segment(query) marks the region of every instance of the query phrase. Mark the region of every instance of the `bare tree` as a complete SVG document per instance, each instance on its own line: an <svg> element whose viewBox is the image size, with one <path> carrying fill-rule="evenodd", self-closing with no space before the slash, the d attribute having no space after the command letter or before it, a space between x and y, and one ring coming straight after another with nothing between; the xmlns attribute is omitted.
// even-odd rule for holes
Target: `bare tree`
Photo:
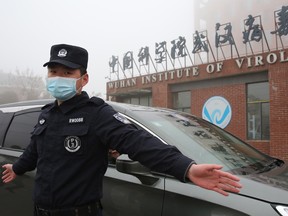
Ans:
<svg viewBox="0 0 288 216"><path fill-rule="evenodd" d="M14 74L10 73L10 77L11 83L12 86L17 87L16 91L20 98L24 100L31 100L43 98L43 96L47 96L45 94L45 85L41 76L38 76L33 73L34 72L29 69L27 69L23 71L21 71L17 69Z"/></svg>
<svg viewBox="0 0 288 216"><path fill-rule="evenodd" d="M18 97L16 93L14 91L10 90L10 91L1 92L0 95L0 104L2 104L16 102L18 101Z"/></svg>

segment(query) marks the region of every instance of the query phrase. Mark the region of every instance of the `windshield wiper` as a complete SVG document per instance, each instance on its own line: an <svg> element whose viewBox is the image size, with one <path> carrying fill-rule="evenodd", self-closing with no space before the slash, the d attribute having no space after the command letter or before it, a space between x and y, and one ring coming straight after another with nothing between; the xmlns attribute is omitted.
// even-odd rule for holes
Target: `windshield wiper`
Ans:
<svg viewBox="0 0 288 216"><path fill-rule="evenodd" d="M267 172L275 168L276 167L281 167L284 163L285 162L279 159L273 158L272 162L269 161L269 163L263 165L263 168L259 169L257 173L262 173Z"/></svg>
<svg viewBox="0 0 288 216"><path fill-rule="evenodd" d="M247 175L255 173L262 173L267 172L275 168L275 167L279 167L283 165L284 163L284 161L274 158L265 163L261 162L256 162L258 163L251 164L247 166L243 166L233 170L233 172L242 175Z"/></svg>

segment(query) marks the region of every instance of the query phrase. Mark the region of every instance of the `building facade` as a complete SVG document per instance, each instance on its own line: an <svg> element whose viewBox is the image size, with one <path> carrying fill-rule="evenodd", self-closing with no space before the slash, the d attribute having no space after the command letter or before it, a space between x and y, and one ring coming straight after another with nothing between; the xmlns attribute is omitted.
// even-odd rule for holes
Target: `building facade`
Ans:
<svg viewBox="0 0 288 216"><path fill-rule="evenodd" d="M281 27L278 22L275 26L274 35L267 31L261 28L255 31L254 38L248 37L245 45L236 47L237 37L234 37L234 44L228 42L229 51L221 48L221 40L228 38L228 34L222 34L216 47L214 38L214 45L222 55L217 55L210 57L212 50L208 38L206 42L209 52L205 53L204 46L196 48L197 44L196 35L193 41L194 51L191 65L154 72L141 75L112 80L107 83L107 99L122 102L151 106L166 107L191 113L212 122L234 134L248 143L267 154L288 160L288 104L287 100L288 92L288 43L287 20L281 24L285 23L284 32L280 32ZM258 24L263 21L257 16L248 16L244 18L242 35L239 40L245 40L245 35L252 26L255 30ZM279 21L279 12L288 13L288 6L279 4L277 11L269 11L274 15L273 20ZM249 26L248 22L253 20L257 20ZM226 27L230 25L221 24L217 26ZM202 31L196 33L205 35ZM246 51L239 54L241 49ZM260 30L263 34L260 39ZM250 3L249 7L254 7ZM268 41L273 39L273 43Z"/></svg>

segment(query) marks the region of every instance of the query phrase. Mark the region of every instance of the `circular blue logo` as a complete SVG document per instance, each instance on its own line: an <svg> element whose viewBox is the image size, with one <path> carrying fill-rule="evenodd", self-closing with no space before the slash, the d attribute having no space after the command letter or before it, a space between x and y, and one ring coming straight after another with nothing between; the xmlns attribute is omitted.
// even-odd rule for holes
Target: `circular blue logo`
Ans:
<svg viewBox="0 0 288 216"><path fill-rule="evenodd" d="M202 110L202 118L222 128L225 128L229 123L231 119L232 115L232 111L231 107L229 103L225 98L219 96L215 96L210 98L205 102L205 103Z"/></svg>

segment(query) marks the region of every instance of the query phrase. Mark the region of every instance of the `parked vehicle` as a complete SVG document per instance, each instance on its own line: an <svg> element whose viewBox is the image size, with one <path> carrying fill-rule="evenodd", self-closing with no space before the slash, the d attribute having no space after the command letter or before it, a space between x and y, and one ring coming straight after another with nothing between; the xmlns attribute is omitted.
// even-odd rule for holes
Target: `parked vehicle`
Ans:
<svg viewBox="0 0 288 216"><path fill-rule="evenodd" d="M204 120L188 114L169 109L146 107L112 102L108 102L116 110L139 128L146 130L168 145L174 145L184 154L192 158L198 163L212 163L221 164L224 170L237 175L241 180L243 187L239 194L231 193L229 197L222 196L212 191L205 190L191 183L183 183L170 176L150 170L136 161L131 161L127 155L121 155L116 159L111 157L104 181L104 197L102 201L104 208L104 215L109 216L145 216L173 216L177 215L186 216L197 215L195 216L228 215L234 216L251 215L271 216L276 215L288 215L288 163L264 154L222 129ZM15 162L29 143L30 133L36 123L41 107L50 101L32 101L4 105L0 105L0 165ZM0 215L6 216L31 215L33 210L32 196L33 182L35 170L17 178L9 184L0 183Z"/></svg>

